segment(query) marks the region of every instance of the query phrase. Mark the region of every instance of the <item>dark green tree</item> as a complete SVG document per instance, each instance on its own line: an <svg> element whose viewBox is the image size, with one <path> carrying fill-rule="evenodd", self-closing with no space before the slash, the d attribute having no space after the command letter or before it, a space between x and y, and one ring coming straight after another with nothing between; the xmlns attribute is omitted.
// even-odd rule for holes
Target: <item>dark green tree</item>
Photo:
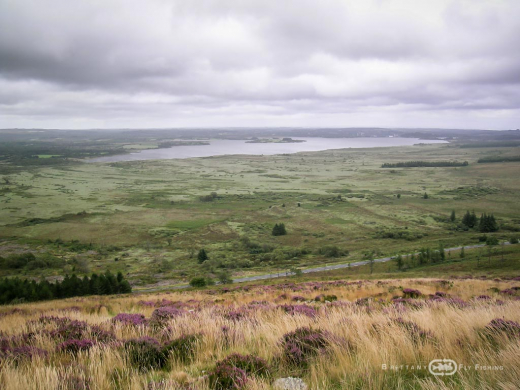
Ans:
<svg viewBox="0 0 520 390"><path fill-rule="evenodd" d="M398 270L401 270L403 266L404 262L403 264L403 259L401 255L400 254L395 257L396 264L398 268Z"/></svg>
<svg viewBox="0 0 520 390"><path fill-rule="evenodd" d="M120 282L120 286L119 289L120 293L125 294L133 292L131 286L127 280L124 280Z"/></svg>
<svg viewBox="0 0 520 390"><path fill-rule="evenodd" d="M279 223L281 224L275 224L274 228L273 226L272 234L273 236L277 236L286 235L287 234L285 226L283 223Z"/></svg>
<svg viewBox="0 0 520 390"><path fill-rule="evenodd" d="M205 249L200 249L198 253L197 260L198 258L198 263L201 264L207 260L209 258Z"/></svg>
<svg viewBox="0 0 520 390"><path fill-rule="evenodd" d="M498 230L498 225L496 221L494 216L492 214L488 215L484 213L481 216L479 224L479 231L484 233L489 232L494 232Z"/></svg>
<svg viewBox="0 0 520 390"><path fill-rule="evenodd" d="M456 218L455 210L452 210L450 217L450 221L453 222L455 222Z"/></svg>
<svg viewBox="0 0 520 390"><path fill-rule="evenodd" d="M446 256L445 253L445 248L443 243L439 243L439 253L440 261L445 261Z"/></svg>

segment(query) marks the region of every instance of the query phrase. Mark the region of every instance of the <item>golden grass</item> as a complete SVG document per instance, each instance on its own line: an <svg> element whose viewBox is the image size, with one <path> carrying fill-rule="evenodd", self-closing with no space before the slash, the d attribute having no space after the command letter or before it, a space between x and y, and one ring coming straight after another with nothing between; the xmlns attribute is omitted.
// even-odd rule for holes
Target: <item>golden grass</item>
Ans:
<svg viewBox="0 0 520 390"><path fill-rule="evenodd" d="M71 378L88 381L91 389L210 389L207 374L219 360L234 352L259 356L273 365L274 377L301 376L309 385L310 389L461 389L515 389L520 381L520 340L498 335L491 340L482 336L482 332L491 319L500 318L520 322L520 301L489 292L492 286L501 290L517 285L510 281L455 280L452 288L443 287L437 279L368 281L350 285L308 284L278 286L270 288L258 287L214 294L204 291L133 295L121 297L88 297L15 306L22 311L12 312L13 306L1 308L0 312L8 313L0 317L0 331L3 338L30 332L37 332L30 345L49 351L48 357L16 361L5 359L0 362L0 388L8 390L21 389L34 390L71 388ZM203 335L192 362L186 364L172 358L166 370L142 372L132 367L123 348L113 345L99 345L76 355L56 352L56 342L47 334L38 331L42 326L31 321L44 314L72 318L113 331L119 341L148 335L165 340L199 332ZM338 342L332 343L327 352L316 357L306 370L292 368L279 359L282 352L280 341L283 335L298 328L308 326L330 332ZM165 329L114 324L110 320L117 313L143 313L148 319L155 308L142 306L139 301L157 301L163 299L191 304L187 313L169 321ZM402 294L399 286L418 289L425 295L441 291L463 299L470 304L463 308L447 303L425 303L415 308L389 304L391 297ZM314 318L303 315L289 315L273 304L291 303L291 295L304 296L310 300L321 293L337 295L342 304L307 302L319 312ZM425 369L383 369L383 365L392 366L427 366L432 359L452 359L466 368L449 377L434 377ZM252 301L266 301L271 303L270 309L250 310L244 319L232 322L224 314L229 310L240 310ZM432 338L419 341L394 320L400 317L433 334ZM247 389L270 389L272 384L267 380L249 378ZM503 366L501 370L475 370L475 363L484 366ZM481 294L491 295L490 301L477 301L472 298ZM354 303L358 298L371 298L367 305ZM55 325L49 324L45 329L52 330ZM230 331L221 330L225 325Z"/></svg>

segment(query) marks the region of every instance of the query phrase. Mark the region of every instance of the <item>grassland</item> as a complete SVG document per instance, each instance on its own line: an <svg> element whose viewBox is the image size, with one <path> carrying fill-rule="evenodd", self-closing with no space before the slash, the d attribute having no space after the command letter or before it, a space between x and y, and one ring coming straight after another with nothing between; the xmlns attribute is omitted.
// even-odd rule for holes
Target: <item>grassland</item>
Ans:
<svg viewBox="0 0 520 390"><path fill-rule="evenodd" d="M313 389L515 389L519 381L518 362L520 355L520 302L518 298L518 280L506 278L484 280L468 278L453 280L425 278L302 282L295 279L276 285L253 285L208 290L60 300L49 303L25 304L0 309L1 352L0 365L0 385L5 390L68 389L236 389L240 386L223 385L223 374L216 374L216 365L234 353L263 359L267 371L261 375L248 371L245 385L246 389L271 389L275 378L292 376L301 378ZM300 328L311 328L313 333L323 344L306 348L305 341L295 347L284 345L283 338ZM454 376L432 376L427 369L430 360L452 358L460 367ZM169 350L164 360L157 361L148 359L150 353L159 354L159 345L169 345L176 340L185 340L189 336L195 336L190 348ZM406 299L407 289L419 290L420 296ZM144 349L136 349L136 340L143 340ZM231 377L237 381L242 377L234 371ZM295 360L295 348L304 354Z"/></svg>
<svg viewBox="0 0 520 390"><path fill-rule="evenodd" d="M2 175L0 193L0 257L29 251L58 257L67 263L64 269L24 270L1 270L3 275L23 274L29 276L59 277L65 272L82 272L75 265L79 259L88 265L88 271L123 270L136 288L184 284L194 276L214 274L226 269L235 277L286 271L287 269L362 260L372 251L381 256L409 253L426 246L436 249L441 242L445 247L476 244L482 234L474 230L465 231L459 224L465 210L494 214L502 228L495 234L502 241L520 232L520 210L518 203L520 162L477 164L479 158L497 155L515 155L515 148L461 148L452 144L368 149L349 149L275 156L228 156L179 160L141 161L104 164L75 163L57 166L36 166ZM453 167L382 169L381 164L415 160L428 161L469 161L469 166ZM286 224L288 235L271 237L271 228L280 221ZM349 256L325 257L319 249L334 246ZM201 266L197 263L196 252L204 247L211 258ZM200 201L212 192L219 194L213 201ZM457 221L451 224L449 217L452 210L456 211Z"/></svg>

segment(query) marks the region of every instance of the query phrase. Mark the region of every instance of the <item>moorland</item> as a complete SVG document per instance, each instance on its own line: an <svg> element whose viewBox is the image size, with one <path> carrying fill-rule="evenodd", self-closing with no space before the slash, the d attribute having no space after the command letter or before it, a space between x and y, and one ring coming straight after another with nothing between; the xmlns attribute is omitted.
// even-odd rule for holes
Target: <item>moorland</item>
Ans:
<svg viewBox="0 0 520 390"><path fill-rule="evenodd" d="M520 132L376 129L268 130L221 129L215 132L205 130L90 132L7 130L0 132L0 293L4 306L0 306L0 384L7 389L271 389L278 378L298 377L312 389L515 389L519 381L520 335L520 258L519 157ZM88 159L142 150L190 144L203 145L215 138L241 139L314 136L328 137L391 136L445 140L449 143L380 148L341 149L270 156L232 155L201 158L93 163ZM428 371L429 361L448 358L460 365L455 375L435 376ZM19 295L9 295L13 285L22 285ZM315 267L329 267L328 271L305 273ZM42 297L35 285L46 286ZM256 275L272 278L252 281Z"/></svg>

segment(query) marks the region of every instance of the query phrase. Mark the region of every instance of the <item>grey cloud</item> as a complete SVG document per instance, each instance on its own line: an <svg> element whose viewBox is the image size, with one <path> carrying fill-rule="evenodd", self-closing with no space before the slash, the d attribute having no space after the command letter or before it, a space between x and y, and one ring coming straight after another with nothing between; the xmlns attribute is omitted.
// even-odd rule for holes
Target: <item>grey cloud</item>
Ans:
<svg viewBox="0 0 520 390"><path fill-rule="evenodd" d="M337 0L238 1L230 0L107 0L102 2L55 0L0 0L0 127L41 125L118 127L130 123L141 127L183 125L248 126L261 121L267 125L385 125L377 120L402 126L422 126L453 127L455 122L464 127L516 127L520 116L520 55L516 49L520 28L520 4L514 0L493 1L447 0L371 0L356 2Z"/></svg>

